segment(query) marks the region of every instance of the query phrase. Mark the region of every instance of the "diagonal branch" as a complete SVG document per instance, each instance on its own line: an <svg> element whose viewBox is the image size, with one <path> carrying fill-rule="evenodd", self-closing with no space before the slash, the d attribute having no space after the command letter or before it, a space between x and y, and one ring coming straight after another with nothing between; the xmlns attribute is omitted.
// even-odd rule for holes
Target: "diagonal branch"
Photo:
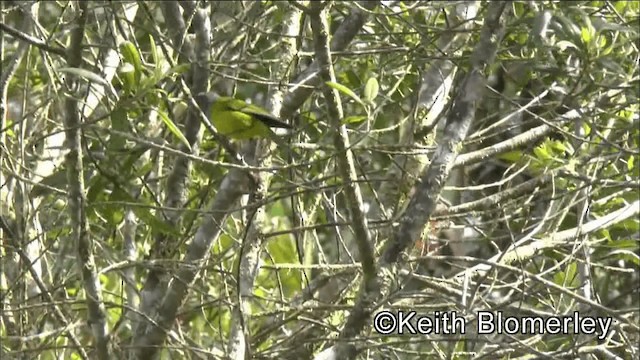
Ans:
<svg viewBox="0 0 640 360"><path fill-rule="evenodd" d="M390 266L399 261L401 253L418 237L434 211L438 197L455 162L460 147L465 137L473 119L477 101L481 99L481 91L484 87L484 79L483 74L485 66L494 58L502 30L500 18L506 3L493 3L489 6L487 18L482 32L480 41L473 54L471 71L465 78L455 99L455 103L447 118L444 134L444 139L440 142L430 165L423 174L406 210L400 220L400 226L393 240L386 244L382 257L382 266Z"/></svg>
<svg viewBox="0 0 640 360"><path fill-rule="evenodd" d="M507 4L502 2L489 3L487 16L477 45L471 58L472 68L464 80L460 90L456 96L454 105L447 118L444 133L445 138L441 141L430 165L423 173L406 210L400 219L400 224L393 239L385 245L380 262L380 270L384 277L381 281L381 289L362 287L357 299L368 299L368 303L379 302L392 288L391 268L400 261L401 255L420 234L434 211L438 197L454 164L456 156L474 117L475 104L480 100L485 81L484 70L494 57L501 39L504 27L501 16ZM340 335L341 340L351 340L359 334L368 322L373 308L369 307L356 311L352 311ZM338 347L338 358L352 359L357 355L349 346L342 348Z"/></svg>
<svg viewBox="0 0 640 360"><path fill-rule="evenodd" d="M609 227L639 214L640 212L640 201L636 201L628 205L604 216L586 223L581 226L561 231L540 239L535 239L526 245L521 244L528 241L519 241L511 245L504 251L497 254L489 259L484 263L465 270L454 277L459 278L463 277L467 273L477 277L485 274L493 268L492 263L506 264L510 264L517 260L525 259L530 257L540 250L553 247L564 244L578 236L587 235L598 230Z"/></svg>
<svg viewBox="0 0 640 360"><path fill-rule="evenodd" d="M47 44L43 41L1 22L0 23L0 29L4 31L18 39L23 41L30 45L32 45L42 50L47 51L60 56L66 56L64 49L52 46Z"/></svg>

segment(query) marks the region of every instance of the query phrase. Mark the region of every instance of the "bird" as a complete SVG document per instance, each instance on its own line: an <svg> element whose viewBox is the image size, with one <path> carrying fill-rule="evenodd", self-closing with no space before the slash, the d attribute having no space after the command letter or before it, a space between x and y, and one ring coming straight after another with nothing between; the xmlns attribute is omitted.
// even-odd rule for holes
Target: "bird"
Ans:
<svg viewBox="0 0 640 360"><path fill-rule="evenodd" d="M293 127L261 107L256 105L250 104L240 99L220 95L214 92L196 94L195 99L220 134L236 140L242 140L260 138L270 138L280 145L281 139L270 128L282 128L290 130L294 128Z"/></svg>

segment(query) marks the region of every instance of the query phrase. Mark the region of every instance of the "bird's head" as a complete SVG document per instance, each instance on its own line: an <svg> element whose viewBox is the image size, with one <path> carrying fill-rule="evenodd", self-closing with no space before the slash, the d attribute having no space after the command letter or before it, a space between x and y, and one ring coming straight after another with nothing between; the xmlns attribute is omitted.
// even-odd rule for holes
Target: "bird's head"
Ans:
<svg viewBox="0 0 640 360"><path fill-rule="evenodd" d="M195 95L194 98L202 110L207 114L209 113L210 107L221 97L215 92L205 92L207 93L202 92Z"/></svg>

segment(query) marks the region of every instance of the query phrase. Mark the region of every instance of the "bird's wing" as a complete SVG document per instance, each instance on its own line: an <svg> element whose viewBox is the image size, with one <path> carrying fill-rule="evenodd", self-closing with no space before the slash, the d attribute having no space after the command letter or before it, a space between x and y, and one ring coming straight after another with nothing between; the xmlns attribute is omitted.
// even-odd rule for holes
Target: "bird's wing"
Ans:
<svg viewBox="0 0 640 360"><path fill-rule="evenodd" d="M235 100L229 102L229 106L232 110L237 111L254 116L256 118L262 122L269 127L280 128L292 129L293 127L279 119L275 116L269 113L265 110L257 106L250 104L238 99L233 99Z"/></svg>

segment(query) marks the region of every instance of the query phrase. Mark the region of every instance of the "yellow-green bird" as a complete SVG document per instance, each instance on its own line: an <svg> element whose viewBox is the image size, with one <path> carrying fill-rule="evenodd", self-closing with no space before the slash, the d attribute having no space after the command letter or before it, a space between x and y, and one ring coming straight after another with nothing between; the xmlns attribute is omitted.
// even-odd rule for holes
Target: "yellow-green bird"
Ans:
<svg viewBox="0 0 640 360"><path fill-rule="evenodd" d="M219 133L232 139L269 138L280 144L281 140L270 128L279 128L292 129L293 127L262 108L253 104L249 104L242 100L231 97L223 97L214 92L196 94L195 99L216 128Z"/></svg>

